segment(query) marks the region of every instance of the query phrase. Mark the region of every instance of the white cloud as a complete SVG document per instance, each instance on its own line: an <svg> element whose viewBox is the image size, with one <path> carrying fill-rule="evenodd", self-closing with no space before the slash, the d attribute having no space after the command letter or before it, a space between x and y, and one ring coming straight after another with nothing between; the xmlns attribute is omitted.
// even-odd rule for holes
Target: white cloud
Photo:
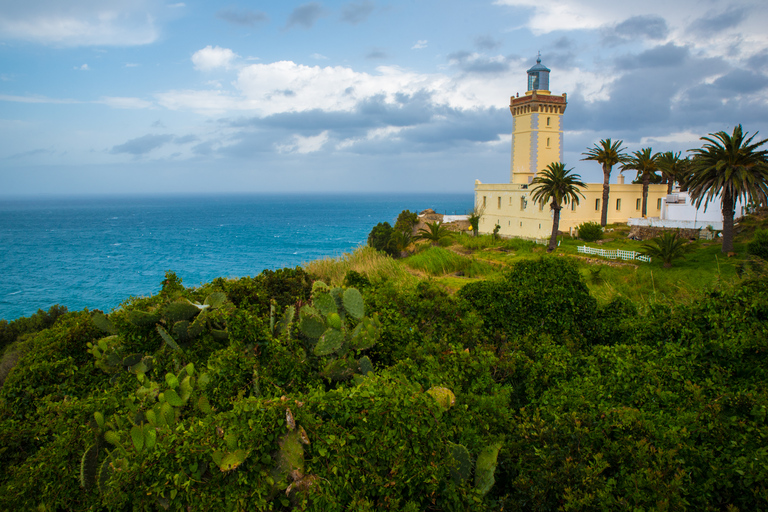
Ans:
<svg viewBox="0 0 768 512"><path fill-rule="evenodd" d="M202 71L210 71L219 68L230 69L234 60L239 57L230 49L226 48L222 48L218 46L214 47L209 45L204 48L194 53L191 59L196 69Z"/></svg>
<svg viewBox="0 0 768 512"><path fill-rule="evenodd" d="M328 60L328 57L318 53L314 53L310 56L314 59L317 60Z"/></svg>
<svg viewBox="0 0 768 512"><path fill-rule="evenodd" d="M155 13L162 4L159 0L68 0L64 2L56 0L26 0L22 1L4 2L0 15L0 37L4 39L20 40L65 46L112 45L126 46L147 44L155 41L159 35L159 31L155 25L156 19Z"/></svg>
<svg viewBox="0 0 768 512"><path fill-rule="evenodd" d="M410 48L413 49L422 49L427 47L428 40L419 40Z"/></svg>
<svg viewBox="0 0 768 512"><path fill-rule="evenodd" d="M680 0L673 2L666 0L646 0L642 2L618 2L614 0L555 0L544 2L533 0L496 0L494 4L525 9L532 12L525 25L537 36L557 31L590 30L611 27L634 16L662 16L670 28L666 41L673 41L679 45L691 45L711 55L721 56L732 55L735 44L748 56L765 52L768 47L768 36L763 29L768 23L768 13L763 0L736 0L727 4L718 1ZM744 11L743 18L729 26L721 26L722 30L710 30L698 31L692 30L706 18L706 23L718 24L718 19L725 21L729 13Z"/></svg>
<svg viewBox="0 0 768 512"><path fill-rule="evenodd" d="M305 154L319 151L325 145L329 138L327 130L315 136L307 136L293 135L294 142L290 144L281 145L277 145L276 148L280 153L294 153Z"/></svg>
<svg viewBox="0 0 768 512"><path fill-rule="evenodd" d="M87 71L90 69L87 63L80 66L75 66L74 69L76 70L80 70Z"/></svg>
<svg viewBox="0 0 768 512"><path fill-rule="evenodd" d="M243 110L245 107L239 99L226 92L217 90L216 91L208 90L204 91L188 90L172 90L167 92L155 94L158 104L170 110L189 110L208 115L217 115L229 111Z"/></svg>
<svg viewBox="0 0 768 512"><path fill-rule="evenodd" d="M103 97L95 103L103 104L114 108L125 109L143 109L152 107L153 103L138 98L126 97Z"/></svg>
<svg viewBox="0 0 768 512"><path fill-rule="evenodd" d="M666 135L642 137L640 140L640 144L644 146L655 143L685 143L694 146L698 144L700 140L701 134L688 131L684 131L680 132L674 132Z"/></svg>

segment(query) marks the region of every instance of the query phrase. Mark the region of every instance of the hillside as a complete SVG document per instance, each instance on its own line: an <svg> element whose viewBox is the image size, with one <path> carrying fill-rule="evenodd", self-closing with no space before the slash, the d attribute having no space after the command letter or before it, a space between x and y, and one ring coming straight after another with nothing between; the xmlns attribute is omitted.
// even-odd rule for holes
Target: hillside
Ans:
<svg viewBox="0 0 768 512"><path fill-rule="evenodd" d="M768 283L758 261L743 254L709 263L716 246L702 246L670 270L649 263L650 288L641 265L599 266L577 256L578 241L564 240L557 255L547 256L534 243L467 238L444 248L434 247L398 261L363 248L342 258L235 280L220 279L196 288L187 288L169 271L158 296L128 299L114 312L55 310L3 325L3 385L0 391L0 510L580 510L765 510L768 506L767 408ZM618 238L602 245L627 243Z"/></svg>

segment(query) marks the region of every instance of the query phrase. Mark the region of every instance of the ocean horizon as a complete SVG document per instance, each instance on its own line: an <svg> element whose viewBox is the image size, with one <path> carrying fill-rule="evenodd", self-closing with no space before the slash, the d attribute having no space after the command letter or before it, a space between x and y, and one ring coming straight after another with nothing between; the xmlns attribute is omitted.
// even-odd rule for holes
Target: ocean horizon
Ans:
<svg viewBox="0 0 768 512"><path fill-rule="evenodd" d="M290 194L266 194L110 196L3 198L0 202L0 319L13 320L59 304L73 311L85 308L111 311L131 296L150 296L159 291L165 272L172 269L182 280L185 286L197 286L219 277L234 278L257 275L266 269L292 268L323 257L338 257L366 243L368 234L377 223L386 221L392 224L401 210L422 211L429 208L443 214L465 214L473 208L473 193L404 194L400 193Z"/></svg>

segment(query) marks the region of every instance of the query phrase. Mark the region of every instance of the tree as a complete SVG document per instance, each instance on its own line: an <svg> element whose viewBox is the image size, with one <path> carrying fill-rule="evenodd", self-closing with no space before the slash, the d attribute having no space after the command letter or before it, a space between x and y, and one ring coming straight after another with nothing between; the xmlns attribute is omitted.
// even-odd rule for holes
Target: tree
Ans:
<svg viewBox="0 0 768 512"><path fill-rule="evenodd" d="M431 242L433 246L439 245L440 241L448 237L452 236L451 232L439 221L437 221L432 223L426 222L427 229L423 228L420 228L418 233L415 238L417 240L427 240Z"/></svg>
<svg viewBox="0 0 768 512"><path fill-rule="evenodd" d="M478 236L479 226L479 222L481 218L484 213L484 208L475 206L468 216L468 220L472 229L474 238Z"/></svg>
<svg viewBox="0 0 768 512"><path fill-rule="evenodd" d="M691 149L691 177L688 188L697 208L704 202L705 206L717 197L721 196L721 207L723 219L723 232L722 253L733 251L733 240L735 205L739 198L747 202L765 203L768 198L768 150L759 150L768 140L753 141L757 133L747 138L748 133L744 133L741 124L733 129L732 136L722 131L701 138L705 143L702 148Z"/></svg>
<svg viewBox="0 0 768 512"><path fill-rule="evenodd" d="M368 235L367 245L377 250L386 252L387 254L394 255L390 248L389 243L393 230L392 226L387 222L377 223Z"/></svg>
<svg viewBox="0 0 768 512"><path fill-rule="evenodd" d="M388 244L388 248L397 256L402 257L404 254L407 248L412 242L413 238L410 231L406 232L400 230L394 229L390 237Z"/></svg>
<svg viewBox="0 0 768 512"><path fill-rule="evenodd" d="M412 235L414 226L418 223L418 214L414 212L407 210L403 210L398 216L395 224L394 229Z"/></svg>
<svg viewBox="0 0 768 512"><path fill-rule="evenodd" d="M610 188L609 181L613 165L623 162L626 157L624 153L625 149L621 147L622 139L614 142L610 139L603 139L592 147L582 154L586 156L581 160L591 160L600 163L602 166L604 177L603 186L601 220L600 223L603 228L607 223L607 213L609 201L609 192Z"/></svg>
<svg viewBox="0 0 768 512"><path fill-rule="evenodd" d="M532 200L545 203L551 200L550 206L553 212L553 228L547 252L551 252L555 250L560 217L561 205L573 202L579 204L579 196L584 197L578 189L587 187L581 180L581 176L577 174L572 174L573 169L565 169L565 163L551 163L536 176L531 183L534 187L532 191Z"/></svg>
<svg viewBox="0 0 768 512"><path fill-rule="evenodd" d="M662 236L652 239L651 243L643 244L641 247L642 254L655 258L662 259L664 268L670 268L674 260L680 258L684 258L684 255L691 250L692 245L687 244L686 240L677 236L677 233L665 232Z"/></svg>
<svg viewBox="0 0 768 512"><path fill-rule="evenodd" d="M637 176L642 182L643 187L642 192L642 217L647 217L647 204L648 190L652 177L658 177L657 173L659 153L652 154L652 148L649 147L635 152L625 160L622 166L622 171L627 170L633 170L637 171Z"/></svg>
<svg viewBox="0 0 768 512"><path fill-rule="evenodd" d="M681 158L681 152L676 153L670 151L659 154L657 165L667 185L667 194L672 193L675 181L682 182L684 178L686 169L689 162L687 158Z"/></svg>

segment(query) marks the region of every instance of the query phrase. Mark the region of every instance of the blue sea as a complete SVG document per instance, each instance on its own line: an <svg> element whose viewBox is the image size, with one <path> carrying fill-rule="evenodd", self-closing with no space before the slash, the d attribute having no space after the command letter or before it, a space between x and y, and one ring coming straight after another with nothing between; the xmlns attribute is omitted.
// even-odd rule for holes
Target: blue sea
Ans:
<svg viewBox="0 0 768 512"><path fill-rule="evenodd" d="M72 311L86 308L110 311L130 296L148 296L158 292L166 270L174 270L186 286L196 286L218 277L256 276L264 270L295 266L324 257L337 257L366 243L368 233L377 223L386 221L392 224L402 210L420 211L429 208L443 214L464 214L473 208L473 195L467 194L393 195L237 195L170 197L121 197L0 200L0 319L13 320L59 303Z"/></svg>

